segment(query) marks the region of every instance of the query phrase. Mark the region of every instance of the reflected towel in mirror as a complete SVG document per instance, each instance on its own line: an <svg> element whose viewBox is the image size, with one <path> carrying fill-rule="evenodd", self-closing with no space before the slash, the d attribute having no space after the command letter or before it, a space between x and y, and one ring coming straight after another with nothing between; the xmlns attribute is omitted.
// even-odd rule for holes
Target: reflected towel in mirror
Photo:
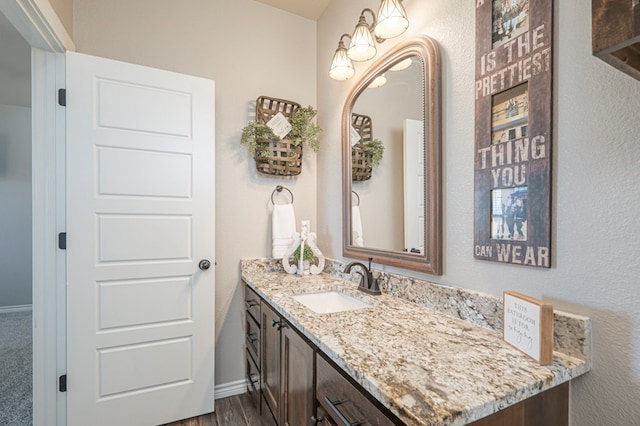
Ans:
<svg viewBox="0 0 640 426"><path fill-rule="evenodd" d="M275 259L281 259L286 251L291 245L294 242L292 237L296 231L296 225L295 214L293 204L289 203L290 204L275 204L273 208L272 217L272 257Z"/></svg>
<svg viewBox="0 0 640 426"><path fill-rule="evenodd" d="M361 247L364 246L363 233L362 227L361 216L359 206L352 206L351 212L352 214L352 241L353 245Z"/></svg>

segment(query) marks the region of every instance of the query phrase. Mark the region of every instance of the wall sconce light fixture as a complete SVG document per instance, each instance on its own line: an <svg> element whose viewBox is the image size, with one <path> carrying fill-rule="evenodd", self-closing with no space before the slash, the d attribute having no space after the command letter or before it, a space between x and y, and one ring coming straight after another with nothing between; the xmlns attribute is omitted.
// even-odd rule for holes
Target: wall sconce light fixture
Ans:
<svg viewBox="0 0 640 426"><path fill-rule="evenodd" d="M334 54L329 74L331 78L338 80L345 80L353 76L355 72L351 61L366 61L372 59L377 53L375 42L381 43L390 38L396 37L405 32L409 24L404 8L401 3L402 0L382 0L377 16L371 9L365 8L361 13L357 24L352 35L344 34L340 37L337 49ZM343 41L344 37L351 39L347 50ZM365 17L365 13L371 14L372 24L368 23Z"/></svg>

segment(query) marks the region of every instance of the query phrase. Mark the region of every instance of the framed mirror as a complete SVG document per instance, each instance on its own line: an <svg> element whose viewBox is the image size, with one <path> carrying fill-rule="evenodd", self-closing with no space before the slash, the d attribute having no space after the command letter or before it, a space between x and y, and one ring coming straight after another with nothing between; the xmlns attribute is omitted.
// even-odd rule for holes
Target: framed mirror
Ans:
<svg viewBox="0 0 640 426"><path fill-rule="evenodd" d="M346 100L342 116L343 204L343 256L352 258L365 259L372 258L373 262L440 275L442 271L441 107L440 57L437 43L429 37L420 36L400 43L373 64L355 85ZM371 163L373 152L371 141L378 143L378 162ZM380 141L383 148L380 160Z"/></svg>

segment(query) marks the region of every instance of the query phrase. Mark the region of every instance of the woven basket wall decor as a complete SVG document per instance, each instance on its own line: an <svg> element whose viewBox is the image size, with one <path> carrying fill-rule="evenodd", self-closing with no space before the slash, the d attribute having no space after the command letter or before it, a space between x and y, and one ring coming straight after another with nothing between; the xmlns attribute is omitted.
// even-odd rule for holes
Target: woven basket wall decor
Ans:
<svg viewBox="0 0 640 426"><path fill-rule="evenodd" d="M286 176L295 176L301 173L303 149L301 145L295 146L292 141L284 139L280 140L258 140L258 147L254 154L256 165L258 172L269 175ZM289 121L293 113L301 107L298 103L276 98L261 96L256 100L256 122L265 124L280 111Z"/></svg>
<svg viewBox="0 0 640 426"><path fill-rule="evenodd" d="M353 113L352 114L352 126L360 136L360 141L356 144L352 146L352 181L365 181L371 179L372 168L371 164L372 158L372 154L368 153L365 149L366 144L372 140L372 121L369 116Z"/></svg>
<svg viewBox="0 0 640 426"><path fill-rule="evenodd" d="M372 156L369 152L365 151L365 146L361 143L352 146L352 181L365 181L371 179L372 168L371 164Z"/></svg>

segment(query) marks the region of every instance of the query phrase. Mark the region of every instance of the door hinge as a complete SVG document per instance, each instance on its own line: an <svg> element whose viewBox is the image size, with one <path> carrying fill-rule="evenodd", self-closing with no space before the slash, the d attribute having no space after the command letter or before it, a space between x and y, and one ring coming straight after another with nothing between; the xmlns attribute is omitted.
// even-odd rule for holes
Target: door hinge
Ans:
<svg viewBox="0 0 640 426"><path fill-rule="evenodd" d="M65 374L66 375L61 375L59 378L59 391L62 392L66 392L67 390L67 375Z"/></svg>
<svg viewBox="0 0 640 426"><path fill-rule="evenodd" d="M58 234L58 245L59 249L64 250L66 250L67 246L67 236L66 232L62 232Z"/></svg>
<svg viewBox="0 0 640 426"><path fill-rule="evenodd" d="M61 106L65 106L66 108L66 89L59 89L58 92L58 104Z"/></svg>

